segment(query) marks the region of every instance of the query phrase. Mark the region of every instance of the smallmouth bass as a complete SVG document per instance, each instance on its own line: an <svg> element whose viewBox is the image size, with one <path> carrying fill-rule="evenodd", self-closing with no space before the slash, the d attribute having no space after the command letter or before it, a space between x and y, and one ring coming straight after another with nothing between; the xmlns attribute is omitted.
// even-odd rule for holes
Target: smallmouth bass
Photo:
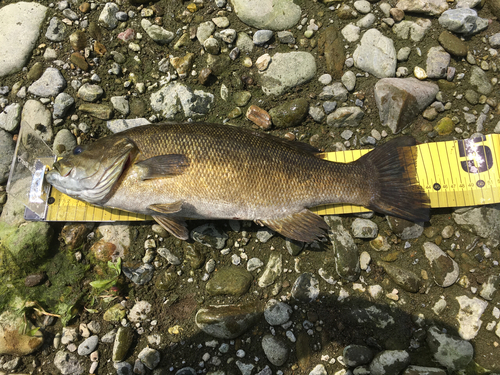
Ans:
<svg viewBox="0 0 500 375"><path fill-rule="evenodd" d="M328 227L321 217L308 209L321 204L346 203L364 206L372 210L414 221L428 221L430 212L429 199L416 180L415 157L411 146L415 145L414 138L402 136L376 148L356 161L346 164L326 161L318 157L319 151L305 143L289 141L266 134L225 125L198 123L169 123L141 126L105 137L87 145L75 147L69 155L56 162L46 176L47 181L60 191L74 198L98 205L149 215L174 236L184 240L190 238L185 219L225 219L252 220L294 240L311 242L324 235Z"/></svg>

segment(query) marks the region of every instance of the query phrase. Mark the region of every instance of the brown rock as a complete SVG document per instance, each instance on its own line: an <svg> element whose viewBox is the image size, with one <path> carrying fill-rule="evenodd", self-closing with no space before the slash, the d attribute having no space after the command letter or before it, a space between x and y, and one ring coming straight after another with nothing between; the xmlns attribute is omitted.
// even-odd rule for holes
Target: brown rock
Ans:
<svg viewBox="0 0 500 375"><path fill-rule="evenodd" d="M70 61L79 68L84 71L87 71L89 67L88 63L86 62L85 57L78 52L75 52L71 54Z"/></svg>
<svg viewBox="0 0 500 375"><path fill-rule="evenodd" d="M93 48L95 53L101 56L105 55L107 51L106 47L103 44L96 40L94 43Z"/></svg>
<svg viewBox="0 0 500 375"><path fill-rule="evenodd" d="M39 272L34 274L28 275L25 279L25 286L29 287L33 287L39 285L45 281L46 277L46 276L45 272Z"/></svg>
<svg viewBox="0 0 500 375"><path fill-rule="evenodd" d="M490 8L492 14L498 18L500 18L500 0L486 0L487 3L489 8Z"/></svg>
<svg viewBox="0 0 500 375"><path fill-rule="evenodd" d="M459 38L453 34L447 31L443 31L438 37L438 41L445 50L452 55L460 57L465 57L467 54L468 48L466 44Z"/></svg>
<svg viewBox="0 0 500 375"><path fill-rule="evenodd" d="M270 128L272 124L271 119L271 118L268 112L259 107L255 105L251 105L248 109L246 115L247 118L261 128L265 130Z"/></svg>
<svg viewBox="0 0 500 375"><path fill-rule="evenodd" d="M397 8L391 8L390 10L390 14L394 21L399 22L403 20L405 16L405 12L401 9Z"/></svg>
<svg viewBox="0 0 500 375"><path fill-rule="evenodd" d="M318 48L320 55L324 55L327 71L332 75L333 79L340 79L343 73L343 68L345 60L345 53L341 35L333 25L328 27L320 34L318 42Z"/></svg>
<svg viewBox="0 0 500 375"><path fill-rule="evenodd" d="M78 51L82 50L86 47L87 43L87 37L85 33L83 31L79 30L71 34L69 38L70 44L72 48L76 51Z"/></svg>
<svg viewBox="0 0 500 375"><path fill-rule="evenodd" d="M90 3L86 2L84 2L79 6L79 10L83 13L84 13L84 14L89 12L90 10Z"/></svg>
<svg viewBox="0 0 500 375"><path fill-rule="evenodd" d="M212 73L211 69L207 68L203 68L200 72L198 76L198 82L203 85L207 85L209 81L209 79Z"/></svg>
<svg viewBox="0 0 500 375"><path fill-rule="evenodd" d="M356 11L349 6L345 4L343 4L336 12L337 15L339 19L348 20L357 18L358 15Z"/></svg>
<svg viewBox="0 0 500 375"><path fill-rule="evenodd" d="M105 262L113 260L112 259L112 257L116 250L116 246L112 243L105 241L102 239L94 243L94 244L90 249L90 253L95 256L97 260Z"/></svg>
<svg viewBox="0 0 500 375"><path fill-rule="evenodd" d="M83 103L78 109L78 110L100 119L107 120L111 119L113 114L113 108L108 105L101 104L87 103Z"/></svg>
<svg viewBox="0 0 500 375"><path fill-rule="evenodd" d="M181 57L174 57L169 60L172 65L176 70L179 75L179 77L186 77L187 75L191 70L193 62L195 55L192 53L187 53L185 56Z"/></svg>

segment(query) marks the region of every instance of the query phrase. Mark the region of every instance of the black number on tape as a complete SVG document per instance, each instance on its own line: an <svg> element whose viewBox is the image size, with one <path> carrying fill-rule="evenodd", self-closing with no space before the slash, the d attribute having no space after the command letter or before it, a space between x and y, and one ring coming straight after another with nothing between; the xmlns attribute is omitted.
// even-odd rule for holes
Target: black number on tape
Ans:
<svg viewBox="0 0 500 375"><path fill-rule="evenodd" d="M493 167L493 159L491 149L487 146L477 144L482 142L487 139L483 136L472 139L462 140L458 140L459 152L460 157L472 157L473 159L460 162L462 168L465 172L474 174L484 172Z"/></svg>

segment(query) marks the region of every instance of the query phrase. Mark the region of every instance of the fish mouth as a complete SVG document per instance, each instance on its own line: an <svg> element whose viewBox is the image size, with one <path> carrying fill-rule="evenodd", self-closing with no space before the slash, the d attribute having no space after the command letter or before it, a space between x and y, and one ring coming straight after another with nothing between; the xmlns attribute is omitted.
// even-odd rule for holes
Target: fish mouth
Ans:
<svg viewBox="0 0 500 375"><path fill-rule="evenodd" d="M63 173L63 169L60 162L59 161L55 161L53 165L53 169L59 173L61 177L66 177L70 174L73 169L73 167L69 168L67 168L67 173Z"/></svg>

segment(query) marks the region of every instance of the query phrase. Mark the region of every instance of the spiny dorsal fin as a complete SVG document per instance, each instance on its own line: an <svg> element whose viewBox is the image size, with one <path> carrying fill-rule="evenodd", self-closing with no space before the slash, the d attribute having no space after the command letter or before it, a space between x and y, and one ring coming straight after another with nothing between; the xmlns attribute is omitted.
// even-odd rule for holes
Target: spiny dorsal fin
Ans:
<svg viewBox="0 0 500 375"><path fill-rule="evenodd" d="M178 212L181 210L183 202L184 201L177 201L172 203L156 204L149 205L147 208L160 213L165 214L169 214Z"/></svg>
<svg viewBox="0 0 500 375"><path fill-rule="evenodd" d="M179 154L170 154L166 155L161 155L149 158L136 163L134 164L143 171L141 177L143 180L150 179L170 177L182 174L189 167L190 163L189 159L185 155Z"/></svg>
<svg viewBox="0 0 500 375"><path fill-rule="evenodd" d="M292 214L283 218L273 219L258 220L255 222L264 224L264 225L288 238L303 242L312 242L324 236L329 227L321 217L306 209L302 210L304 211Z"/></svg>
<svg viewBox="0 0 500 375"><path fill-rule="evenodd" d="M182 240L189 240L189 232L186 226L186 222L179 218L172 218L156 215L152 215L153 219L166 230L173 235L178 238Z"/></svg>

